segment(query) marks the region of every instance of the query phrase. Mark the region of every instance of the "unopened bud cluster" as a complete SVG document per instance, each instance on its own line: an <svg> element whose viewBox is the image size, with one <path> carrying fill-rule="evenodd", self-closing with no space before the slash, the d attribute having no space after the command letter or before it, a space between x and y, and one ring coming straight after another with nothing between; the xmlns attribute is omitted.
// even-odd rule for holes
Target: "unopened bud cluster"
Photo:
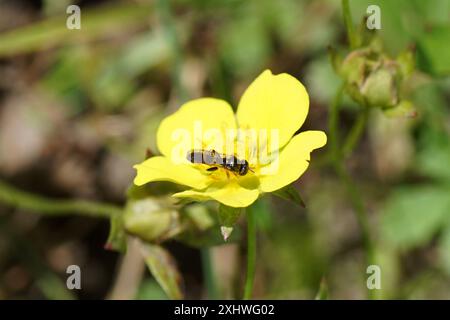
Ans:
<svg viewBox="0 0 450 320"><path fill-rule="evenodd" d="M344 81L347 94L356 102L363 106L381 108L388 116L401 116L408 117L415 116L415 111L411 102L404 97L404 85L410 78L414 70L414 53L410 50L404 52L395 59L389 58L381 49L376 46L367 46L350 52L345 58L341 59L336 53L332 52L332 58L334 67L336 71Z"/></svg>

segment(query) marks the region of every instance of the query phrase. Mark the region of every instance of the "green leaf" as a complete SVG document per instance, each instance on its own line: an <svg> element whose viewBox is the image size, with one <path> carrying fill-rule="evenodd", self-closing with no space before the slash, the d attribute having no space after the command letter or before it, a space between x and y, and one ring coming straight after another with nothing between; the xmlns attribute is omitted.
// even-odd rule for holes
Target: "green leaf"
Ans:
<svg viewBox="0 0 450 320"><path fill-rule="evenodd" d="M137 293L136 298L138 300L167 300L167 296L158 283L153 279L145 279L141 284Z"/></svg>
<svg viewBox="0 0 450 320"><path fill-rule="evenodd" d="M449 276L450 274L450 224L448 224L446 228L444 230L441 236L439 243L439 250L441 263L445 271Z"/></svg>
<svg viewBox="0 0 450 320"><path fill-rule="evenodd" d="M329 51L329 57L322 55L309 63L305 80L308 86L309 94L316 100L327 104L334 96L341 83L341 79L338 75L340 66L342 62L342 57L334 49L330 48Z"/></svg>
<svg viewBox="0 0 450 320"><path fill-rule="evenodd" d="M169 252L162 247L157 245L145 245L143 248L143 253L146 264L152 274L169 298L174 300L183 299L182 280L181 274L179 272L174 259Z"/></svg>
<svg viewBox="0 0 450 320"><path fill-rule="evenodd" d="M281 189L274 191L273 194L283 199L291 201L305 208L306 206L299 193L297 189L292 185L289 185Z"/></svg>
<svg viewBox="0 0 450 320"><path fill-rule="evenodd" d="M51 272L44 272L38 276L38 277L35 281L36 285L42 292L46 299L53 300L75 300L76 297L73 291L67 289L67 286L65 282L61 280L59 276L54 274Z"/></svg>
<svg viewBox="0 0 450 320"><path fill-rule="evenodd" d="M423 147L418 149L417 162L417 168L419 172L433 178L437 181L447 182L450 181L450 142L446 132L438 132L438 133L428 130L424 136L423 134Z"/></svg>
<svg viewBox="0 0 450 320"><path fill-rule="evenodd" d="M401 248L408 249L420 246L426 244L434 235L447 217L450 204L449 190L443 187L431 186L423 186L419 187L404 187L394 192L387 201L382 218L381 225L382 236L387 240Z"/></svg>
<svg viewBox="0 0 450 320"><path fill-rule="evenodd" d="M233 227L237 221L241 214L243 210L243 208L237 208L231 207L221 204L220 203L219 210L219 220L221 225L224 226L229 227Z"/></svg>
<svg viewBox="0 0 450 320"><path fill-rule="evenodd" d="M184 230L181 234L177 236L177 240L191 246L199 248L212 246L223 245L223 238L218 231L219 221L218 217L214 211L214 215L210 212L204 203L200 203L196 204L192 204L184 207L182 214ZM231 241L235 242L239 240L240 233L235 231L229 239L226 240L229 242Z"/></svg>
<svg viewBox="0 0 450 320"><path fill-rule="evenodd" d="M236 223L240 216L243 211L243 208L237 208L231 207L221 204L219 206L219 220L221 227L221 232L223 237L225 241L228 239L231 234Z"/></svg>
<svg viewBox="0 0 450 320"><path fill-rule="evenodd" d="M105 245L105 249L113 250L125 253L127 248L126 233L124 228L123 219L122 215L113 216L110 220L110 230L107 242Z"/></svg>
<svg viewBox="0 0 450 320"><path fill-rule="evenodd" d="M419 41L418 46L418 54L419 66L423 70L431 73L435 75L446 75L450 74L450 26L445 25L438 27L434 27L431 31L426 33Z"/></svg>
<svg viewBox="0 0 450 320"><path fill-rule="evenodd" d="M124 48L119 52L108 56L104 55L101 63L94 61L91 64L87 63L87 67L92 69L94 65L97 69L94 77L88 77L89 86L90 94L99 106L108 106L111 108L119 108L137 91L133 81L136 77L169 58L170 54L166 40L161 32L153 32L137 36L130 40Z"/></svg>
<svg viewBox="0 0 450 320"><path fill-rule="evenodd" d="M227 66L233 66L233 70L240 74L256 73L263 68L270 54L271 49L270 44L266 35L263 21L257 17L250 15L246 15L242 18L234 19L233 23L225 25L219 37L219 49ZM245 44L245 50L242 50L242 44Z"/></svg>
<svg viewBox="0 0 450 320"><path fill-rule="evenodd" d="M153 194L151 192L147 187L151 184L146 184L142 186L136 186L135 184L131 184L128 188L127 191L126 196L127 194L127 199L132 200L137 200L149 197Z"/></svg>
<svg viewBox="0 0 450 320"><path fill-rule="evenodd" d="M316 295L315 300L327 300L328 298L328 286L325 278L321 278L323 279L321 280L318 293Z"/></svg>
<svg viewBox="0 0 450 320"><path fill-rule="evenodd" d="M128 188L127 193L127 199L137 200L149 197L156 197L169 196L174 193L182 191L182 189L174 183L162 181L154 182L140 186L137 186L133 184ZM178 200L173 199L175 203Z"/></svg>
<svg viewBox="0 0 450 320"><path fill-rule="evenodd" d="M218 227L216 224L215 227L202 231L198 230L188 229L186 230L176 237L176 240L181 242L189 246L196 248L219 246L224 244L224 238L222 234L218 231ZM232 228L232 233L228 234L227 243L238 243L242 238L242 233L241 229L237 226Z"/></svg>
<svg viewBox="0 0 450 320"><path fill-rule="evenodd" d="M12 55L21 53L25 53L65 44L72 43L77 43L88 40L91 40L103 34L111 34L112 31L146 23L151 8L147 5L123 5L111 7L100 7L96 9L83 11L82 16L81 30L71 30L66 27L66 14L60 15L0 34L0 56Z"/></svg>

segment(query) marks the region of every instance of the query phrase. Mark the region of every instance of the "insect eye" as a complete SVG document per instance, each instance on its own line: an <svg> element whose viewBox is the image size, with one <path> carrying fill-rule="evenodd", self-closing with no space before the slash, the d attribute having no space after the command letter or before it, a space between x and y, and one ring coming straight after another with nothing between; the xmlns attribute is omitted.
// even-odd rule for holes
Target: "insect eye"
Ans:
<svg viewBox="0 0 450 320"><path fill-rule="evenodd" d="M240 168L239 173L240 175L244 175L247 174L248 170L249 169L247 164L243 164Z"/></svg>

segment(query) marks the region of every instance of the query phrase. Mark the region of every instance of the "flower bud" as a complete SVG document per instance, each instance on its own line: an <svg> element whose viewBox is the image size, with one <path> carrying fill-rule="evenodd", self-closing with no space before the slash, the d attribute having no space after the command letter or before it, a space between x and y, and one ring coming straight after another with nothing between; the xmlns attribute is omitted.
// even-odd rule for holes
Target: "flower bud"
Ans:
<svg viewBox="0 0 450 320"><path fill-rule="evenodd" d="M395 60L388 57L382 53L382 49L370 46L364 48L358 49L351 52L347 55L340 65L335 67L340 76L344 79L346 91L353 100L359 104L369 107L377 107L385 110L399 106L403 111L402 97L401 95L403 83L409 79L414 70L414 55L412 50L405 51ZM398 109L401 114L402 112Z"/></svg>
<svg viewBox="0 0 450 320"><path fill-rule="evenodd" d="M373 70L371 72L360 87L360 91L365 100L367 105L384 108L390 108L399 103L399 82L400 77L398 64L391 60L386 60L381 63L380 66Z"/></svg>
<svg viewBox="0 0 450 320"><path fill-rule="evenodd" d="M138 200L130 200L127 204L123 219L125 228L128 232L137 236L146 241L151 242L160 241L178 234L181 230L178 212L171 199L166 197L156 198L150 197Z"/></svg>
<svg viewBox="0 0 450 320"><path fill-rule="evenodd" d="M414 106L410 101L406 100L402 100L399 104L392 108L386 109L384 112L385 115L389 117L415 118L417 116L417 112Z"/></svg>

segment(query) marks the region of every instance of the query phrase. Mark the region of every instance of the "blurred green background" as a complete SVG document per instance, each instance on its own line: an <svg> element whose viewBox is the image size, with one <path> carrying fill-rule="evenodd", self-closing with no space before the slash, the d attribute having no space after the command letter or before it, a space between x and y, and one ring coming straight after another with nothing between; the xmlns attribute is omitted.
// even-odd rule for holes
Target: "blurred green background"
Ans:
<svg viewBox="0 0 450 320"><path fill-rule="evenodd" d="M327 47L346 48L346 34L339 0L302 1L292 0L147 0L125 1L87 0L0 0L0 178L14 186L35 194L57 199L87 199L123 205L134 174L132 165L143 160L147 147L156 154L155 133L160 120L177 109L183 99L211 96L225 99L235 106L248 84L265 69L292 74L306 84L311 100L310 112L302 130L312 128L327 131L330 103L340 83L328 59ZM355 26L361 22L370 3L380 5L382 26L379 32L388 53L395 56L413 44L416 49L418 81L421 85L413 92L413 100L418 112L416 119L390 119L374 108L360 143L346 164L363 197L382 273L382 288L378 295L385 299L450 299L450 0L373 0L350 1ZM366 268L360 231L346 192L333 170L323 160L327 147L312 154L312 166L295 185L302 195L306 208L268 196L256 206L259 231L255 297L277 299L312 299L317 294L322 277L327 282L329 299L359 299L365 297ZM51 217L0 202L0 299L100 299L107 298L166 299L165 294L130 248L126 257L103 248L110 228L107 220L77 216ZM210 249L220 297L234 299L242 288L246 246L235 242ZM199 249L178 241L167 241L164 245L175 259L183 279L186 298L205 298L204 270ZM82 268L82 290L69 291L65 288L66 266L76 264ZM347 132L355 119L356 104L346 97L341 112L340 131ZM66 9L70 3L81 6L81 30L67 30Z"/></svg>

